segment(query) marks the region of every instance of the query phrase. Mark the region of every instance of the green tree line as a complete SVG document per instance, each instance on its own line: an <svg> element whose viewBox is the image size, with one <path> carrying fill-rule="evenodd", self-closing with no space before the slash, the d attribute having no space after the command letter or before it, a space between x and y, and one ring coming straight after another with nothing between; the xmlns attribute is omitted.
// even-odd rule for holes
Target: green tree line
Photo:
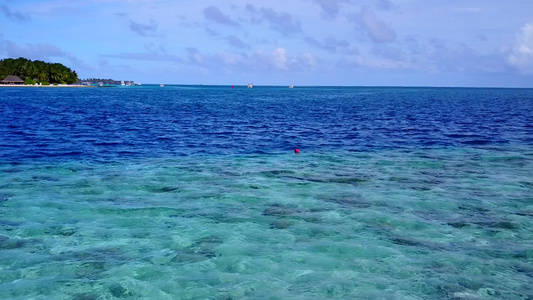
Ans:
<svg viewBox="0 0 533 300"><path fill-rule="evenodd" d="M78 82L78 76L75 71L73 71L69 68L59 63L48 63L37 60L33 61L22 57L15 59L11 58L0 60L0 81L10 75L14 75L18 76L27 83L34 83L36 82L44 84L52 84L56 83L61 84L72 84Z"/></svg>

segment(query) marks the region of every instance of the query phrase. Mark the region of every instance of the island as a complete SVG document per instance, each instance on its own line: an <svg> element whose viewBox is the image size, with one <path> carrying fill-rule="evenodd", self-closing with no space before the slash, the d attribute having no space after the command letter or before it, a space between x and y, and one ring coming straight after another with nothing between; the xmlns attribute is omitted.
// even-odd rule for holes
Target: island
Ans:
<svg viewBox="0 0 533 300"><path fill-rule="evenodd" d="M47 87L83 87L106 86L114 86L119 85L124 86L139 85L130 80L120 81L109 79L103 79L93 78L80 80L76 72L60 63L50 63L38 60L33 61L22 57L16 59L10 58L0 60L0 87L4 86Z"/></svg>
<svg viewBox="0 0 533 300"><path fill-rule="evenodd" d="M0 78L3 84L37 85L70 84L75 84L78 80L78 76L76 72L60 63L48 63L38 60L34 61L21 57L16 59L9 58L0 60Z"/></svg>

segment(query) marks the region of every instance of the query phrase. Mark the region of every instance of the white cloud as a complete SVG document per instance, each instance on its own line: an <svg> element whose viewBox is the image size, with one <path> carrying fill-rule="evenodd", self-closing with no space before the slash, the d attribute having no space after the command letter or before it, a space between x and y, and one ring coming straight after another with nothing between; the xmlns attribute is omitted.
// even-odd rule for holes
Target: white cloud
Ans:
<svg viewBox="0 0 533 300"><path fill-rule="evenodd" d="M385 10L387 11L390 10L394 9L395 6L394 5L390 0L380 0L376 2L378 9Z"/></svg>
<svg viewBox="0 0 533 300"><path fill-rule="evenodd" d="M246 44L248 43L245 43L239 38L233 35L231 35L226 38L226 39L230 44L232 46L236 48L241 49L250 48L250 45Z"/></svg>
<svg viewBox="0 0 533 300"><path fill-rule="evenodd" d="M528 74L533 74L533 23L527 23L522 29L520 33L517 38L516 42L513 48L511 53L508 58L508 62L512 65L517 68L522 72Z"/></svg>
<svg viewBox="0 0 533 300"><path fill-rule="evenodd" d="M322 9L324 13L327 17L333 18L337 16L339 14L340 8L340 4L343 3L349 2L349 0L314 0L314 2L318 4Z"/></svg>
<svg viewBox="0 0 533 300"><path fill-rule="evenodd" d="M303 53L301 57L301 61L305 64L310 67L315 67L317 64L316 60L311 53Z"/></svg>
<svg viewBox="0 0 533 300"><path fill-rule="evenodd" d="M336 53L338 49L344 50L348 50L350 46L350 43L346 40L338 39L334 36L330 35L322 42L310 36L306 37L305 41L310 44L314 46L324 50L330 53Z"/></svg>
<svg viewBox="0 0 533 300"><path fill-rule="evenodd" d="M283 48L278 48L274 50L272 54L272 61L274 65L278 68L283 70L288 69L287 64L287 59L286 50Z"/></svg>
<svg viewBox="0 0 533 300"><path fill-rule="evenodd" d="M152 52L134 52L130 53L123 53L116 55L102 55L102 57L122 59L128 60L141 61L151 61L155 62L156 61L171 62L180 61L180 59L174 55L168 54L160 54Z"/></svg>
<svg viewBox="0 0 533 300"><path fill-rule="evenodd" d="M204 14L205 18L206 18L220 24L232 26L239 26L239 24L233 21L230 16L227 15L222 12L218 7L214 6L210 6L204 9Z"/></svg>
<svg viewBox="0 0 533 300"><path fill-rule="evenodd" d="M152 19L151 18L150 23L151 24L146 24L138 23L132 20L130 20L129 28L133 31L142 36L148 36L153 34L157 30L158 24Z"/></svg>
<svg viewBox="0 0 533 300"><path fill-rule="evenodd" d="M266 53L260 50L256 52L256 56L259 58L268 65L275 67L277 69L284 70L288 70L286 50L283 48L277 48L272 51L273 52L267 53Z"/></svg>
<svg viewBox="0 0 533 300"><path fill-rule="evenodd" d="M10 19L21 22L25 22L31 20L30 16L27 14L22 13L15 11L10 10L10 8L8 6L4 5L0 5L0 13L1 13L9 19Z"/></svg>
<svg viewBox="0 0 533 300"><path fill-rule="evenodd" d="M254 55L250 58L253 63L252 65L245 65L244 67L249 70L253 69L267 71L270 73L277 73L280 71L308 71L312 69L317 65L317 61L311 53L306 52L298 54L289 55L288 51L284 48L278 47L269 52L261 50L256 51Z"/></svg>
<svg viewBox="0 0 533 300"><path fill-rule="evenodd" d="M257 9L252 4L246 5L246 10L253 15L251 22L253 24L262 23L260 22L265 21L269 23L271 29L279 32L286 36L293 33L297 33L302 32L300 21L294 20L291 14L284 12L278 12L270 8L262 7L264 8ZM259 19L255 18L259 15Z"/></svg>
<svg viewBox="0 0 533 300"><path fill-rule="evenodd" d="M226 51L221 51L217 56L224 64L229 65L235 65L239 63L241 61L239 56L238 56L234 54L225 52Z"/></svg>
<svg viewBox="0 0 533 300"><path fill-rule="evenodd" d="M375 44L370 50L371 53L379 57L396 61L401 61L405 60L404 53L401 48L389 46L385 44Z"/></svg>
<svg viewBox="0 0 533 300"><path fill-rule="evenodd" d="M204 62L204 58L203 57L197 49L191 47L186 49L188 53L189 60L197 64L201 64Z"/></svg>
<svg viewBox="0 0 533 300"><path fill-rule="evenodd" d="M56 46L47 44L32 44L20 45L14 42L6 40L4 41L6 54L10 57L24 57L30 59L49 60L53 57L64 57L68 58L72 60L76 60L75 57L65 52Z"/></svg>
<svg viewBox="0 0 533 300"><path fill-rule="evenodd" d="M410 62L406 61L400 61L369 55L367 56L362 56L344 57L337 61L336 66L341 69L345 69L360 68L368 70L417 70L417 67Z"/></svg>
<svg viewBox="0 0 533 300"><path fill-rule="evenodd" d="M396 38L396 33L389 27L383 22L378 19L372 10L369 7L365 6L361 8L361 12L357 15L355 20L356 24L365 30L369 34L373 41L378 42L393 42Z"/></svg>

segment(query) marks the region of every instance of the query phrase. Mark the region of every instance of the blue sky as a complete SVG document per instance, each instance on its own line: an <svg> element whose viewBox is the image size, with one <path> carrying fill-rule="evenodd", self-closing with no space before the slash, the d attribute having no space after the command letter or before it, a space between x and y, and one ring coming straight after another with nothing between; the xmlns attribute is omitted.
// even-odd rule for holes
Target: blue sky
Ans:
<svg viewBox="0 0 533 300"><path fill-rule="evenodd" d="M251 81L257 85L435 86L533 87L533 0L315 0L181 1L159 0L0 0L0 58L22 57L62 63L77 71L80 78L110 78L118 80L132 80L142 83L213 84L244 85Z"/></svg>

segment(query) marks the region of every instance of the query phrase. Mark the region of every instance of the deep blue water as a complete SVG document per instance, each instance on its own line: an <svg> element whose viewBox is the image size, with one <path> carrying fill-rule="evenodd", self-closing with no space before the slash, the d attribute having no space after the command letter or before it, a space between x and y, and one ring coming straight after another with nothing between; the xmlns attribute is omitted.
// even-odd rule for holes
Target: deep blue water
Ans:
<svg viewBox="0 0 533 300"><path fill-rule="evenodd" d="M107 299L417 299L479 300L484 299L533 300L533 89L398 88L328 87L313 88L164 86L145 86L128 88L0 88L0 299L102 300Z"/></svg>
<svg viewBox="0 0 533 300"><path fill-rule="evenodd" d="M377 149L459 147L516 144L533 145L533 89L391 88L271 88L187 87L167 86L163 88L43 89L0 89L0 159L7 160L34 159L47 159L59 156L72 159L98 159L111 160L126 157L147 157L172 155L211 154L279 153L298 147L310 151L326 151L338 149L357 151Z"/></svg>

